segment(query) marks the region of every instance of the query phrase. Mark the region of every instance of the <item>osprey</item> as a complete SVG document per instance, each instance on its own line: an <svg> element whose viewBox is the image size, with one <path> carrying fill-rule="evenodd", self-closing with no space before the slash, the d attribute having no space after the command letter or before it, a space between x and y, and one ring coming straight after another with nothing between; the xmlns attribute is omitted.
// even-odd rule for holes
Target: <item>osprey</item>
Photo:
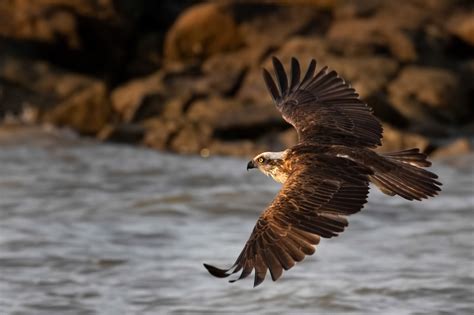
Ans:
<svg viewBox="0 0 474 315"><path fill-rule="evenodd" d="M255 268L254 287L262 283L269 269L273 281L277 280L284 270L288 270L307 255L312 255L321 238L333 238L343 231L348 225L347 216L359 212L366 202L369 191L369 183L373 183L384 193L391 196L398 195L409 200L418 200L435 196L440 190L441 183L436 180L437 175L422 168L432 165L418 148L385 154L377 153L371 150L381 144L382 127L370 108L360 100L357 92L335 72L324 67L315 74L316 60L312 59L304 76L300 80L300 65L296 58L291 58L291 77L289 81L282 63L273 56L273 64L277 85L268 71L263 68L263 78L277 108L281 113L284 120L295 127L299 140L296 145L282 152L265 152L258 155L248 163L247 169L256 168L284 185L267 208L260 216L244 248L231 268L226 270L203 264L212 275L222 278L241 271L240 276L231 282L247 277Z"/></svg>

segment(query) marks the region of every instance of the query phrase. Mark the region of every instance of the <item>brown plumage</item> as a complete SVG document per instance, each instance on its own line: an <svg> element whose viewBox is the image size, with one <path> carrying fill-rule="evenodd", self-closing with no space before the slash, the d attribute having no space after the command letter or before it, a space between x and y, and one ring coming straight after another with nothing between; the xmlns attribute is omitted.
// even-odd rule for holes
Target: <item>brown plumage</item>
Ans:
<svg viewBox="0 0 474 315"><path fill-rule="evenodd" d="M259 218L244 248L232 267L226 270L205 264L208 271L216 277L225 277L240 272L240 276L231 282L247 277L255 269L254 287L263 282L268 269L274 282L282 275L283 270L288 270L307 255L312 255L321 238L331 238L344 231L348 224L346 217L361 210L367 200L370 181L388 195L398 195L409 200L419 200L437 195L440 190L436 175L423 169L431 164L417 148L381 155L369 149L381 144L382 128L380 122L373 116L369 107L359 99L355 91L335 72L324 67L315 75L316 61L312 60L301 82L299 62L293 57L291 61L291 78L289 82L282 63L276 58L272 58L278 87L267 70L263 69L263 76L269 91L284 119L296 128L300 142L295 146L282 152L264 152L249 162L247 168L256 168L284 184L275 198Z"/></svg>

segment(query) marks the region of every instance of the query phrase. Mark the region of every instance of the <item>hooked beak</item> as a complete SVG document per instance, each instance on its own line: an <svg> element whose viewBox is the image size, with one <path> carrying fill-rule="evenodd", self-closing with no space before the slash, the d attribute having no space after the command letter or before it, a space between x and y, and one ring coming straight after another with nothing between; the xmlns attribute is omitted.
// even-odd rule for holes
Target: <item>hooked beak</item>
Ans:
<svg viewBox="0 0 474 315"><path fill-rule="evenodd" d="M248 162L247 167L247 171L250 169L256 168L256 166L253 160L252 160Z"/></svg>

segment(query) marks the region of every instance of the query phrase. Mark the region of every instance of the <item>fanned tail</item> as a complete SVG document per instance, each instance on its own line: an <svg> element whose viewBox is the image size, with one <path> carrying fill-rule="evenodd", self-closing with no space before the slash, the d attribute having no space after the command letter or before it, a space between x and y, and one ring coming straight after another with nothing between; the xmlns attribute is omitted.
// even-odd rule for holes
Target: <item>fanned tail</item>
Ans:
<svg viewBox="0 0 474 315"><path fill-rule="evenodd" d="M387 160L383 167L376 169L374 175L370 175L370 180L384 193L392 196L398 195L408 200L418 200L425 199L429 197L434 197L441 189L441 182L437 181L437 175L422 168L432 165L425 154L419 152L419 149L410 149L381 155Z"/></svg>

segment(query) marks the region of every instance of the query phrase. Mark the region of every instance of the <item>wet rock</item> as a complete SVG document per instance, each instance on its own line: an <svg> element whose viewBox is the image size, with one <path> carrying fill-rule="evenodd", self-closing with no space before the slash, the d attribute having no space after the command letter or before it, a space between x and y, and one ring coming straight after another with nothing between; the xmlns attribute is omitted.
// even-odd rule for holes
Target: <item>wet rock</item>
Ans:
<svg viewBox="0 0 474 315"><path fill-rule="evenodd" d="M166 59L173 60L183 61L194 60L202 60L216 53L234 50L241 45L241 35L233 18L224 8L216 3L207 3L193 6L182 13L166 35L164 51Z"/></svg>
<svg viewBox="0 0 474 315"><path fill-rule="evenodd" d="M432 154L434 158L441 158L459 155L468 154L472 152L473 152L473 148L472 144L469 139L465 138L462 138L455 140L443 146L442 146L436 150Z"/></svg>
<svg viewBox="0 0 474 315"><path fill-rule="evenodd" d="M380 152L389 152L403 150L403 149L418 148L422 151L426 151L430 145L430 140L422 135L401 130L393 127L387 124L383 124L383 133L382 146L375 149Z"/></svg>
<svg viewBox="0 0 474 315"><path fill-rule="evenodd" d="M439 68L411 66L403 69L395 80L390 84L389 89L390 98L391 102L399 112L412 122L422 128L426 127L428 129L442 122L448 122L453 123L457 122L468 112L466 104L465 92L459 79L454 72Z"/></svg>
<svg viewBox="0 0 474 315"><path fill-rule="evenodd" d="M107 89L103 83L97 81L97 83L78 91L57 105L52 109L44 113L41 118L42 122L50 123L56 126L65 127L69 127L77 131L82 134L89 135L94 135L107 125L111 118L111 108L107 93Z"/></svg>

